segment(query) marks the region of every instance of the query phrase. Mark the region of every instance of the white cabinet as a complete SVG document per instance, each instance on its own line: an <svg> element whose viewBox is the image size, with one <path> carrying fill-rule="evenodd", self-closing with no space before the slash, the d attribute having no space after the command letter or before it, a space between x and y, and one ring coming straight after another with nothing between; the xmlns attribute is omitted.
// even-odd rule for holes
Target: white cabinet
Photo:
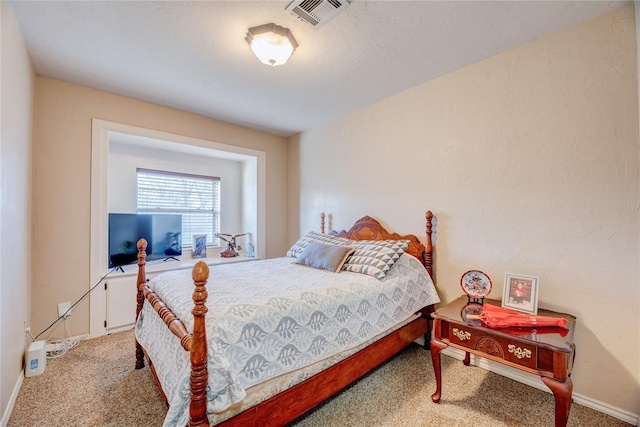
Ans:
<svg viewBox="0 0 640 427"><path fill-rule="evenodd" d="M109 330L120 327L132 325L135 320L136 298L136 276L126 276L122 277L112 278L107 277L105 281L106 301L107 316L105 323L105 328Z"/></svg>
<svg viewBox="0 0 640 427"><path fill-rule="evenodd" d="M119 328L133 325L135 321L136 311L136 290L137 274L135 275L122 275L114 277L107 277L105 280L106 302L106 314L105 329L108 331Z"/></svg>

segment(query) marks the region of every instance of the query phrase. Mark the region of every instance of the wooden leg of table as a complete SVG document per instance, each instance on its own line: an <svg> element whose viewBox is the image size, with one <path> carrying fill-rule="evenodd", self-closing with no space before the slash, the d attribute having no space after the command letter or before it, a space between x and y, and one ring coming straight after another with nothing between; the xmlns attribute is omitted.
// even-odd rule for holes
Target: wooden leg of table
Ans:
<svg viewBox="0 0 640 427"><path fill-rule="evenodd" d="M568 420L572 399L572 390L573 386L571 378L569 377L563 382L547 377L542 377L542 381L551 389L555 399L555 427L565 427Z"/></svg>
<svg viewBox="0 0 640 427"><path fill-rule="evenodd" d="M432 360L436 382L436 390L431 397L433 402L438 403L441 397L441 388L442 384L441 377L441 367L440 352L444 349L448 347L448 345L440 341L433 339L431 341L431 352Z"/></svg>
<svg viewBox="0 0 640 427"><path fill-rule="evenodd" d="M465 352L465 356L463 360L463 364L466 366L469 366L470 364L470 354L469 352Z"/></svg>

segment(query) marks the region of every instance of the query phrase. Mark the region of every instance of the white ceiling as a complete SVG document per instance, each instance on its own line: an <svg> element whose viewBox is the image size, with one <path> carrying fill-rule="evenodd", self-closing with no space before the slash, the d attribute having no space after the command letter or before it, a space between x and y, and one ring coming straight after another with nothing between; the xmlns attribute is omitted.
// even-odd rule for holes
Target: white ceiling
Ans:
<svg viewBox="0 0 640 427"><path fill-rule="evenodd" d="M623 5L629 1L353 1L346 10L317 30L308 26L285 11L288 1L238 1L98 1L12 1L14 9L37 74L43 75L285 136L309 129L335 118L518 45ZM290 28L300 45L287 64L277 67L264 66L254 56L244 38L247 28L271 22Z"/></svg>

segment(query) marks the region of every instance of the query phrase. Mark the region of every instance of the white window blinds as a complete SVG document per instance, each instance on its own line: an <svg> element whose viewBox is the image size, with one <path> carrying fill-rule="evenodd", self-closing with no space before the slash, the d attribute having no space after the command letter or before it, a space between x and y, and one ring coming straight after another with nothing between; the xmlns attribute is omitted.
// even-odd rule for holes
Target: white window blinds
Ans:
<svg viewBox="0 0 640 427"><path fill-rule="evenodd" d="M220 202L220 178L186 174L138 168L137 173L137 213L157 213L182 214L182 237L183 247L191 247L193 235L207 234L207 245L218 245L219 241L214 235L219 232Z"/></svg>

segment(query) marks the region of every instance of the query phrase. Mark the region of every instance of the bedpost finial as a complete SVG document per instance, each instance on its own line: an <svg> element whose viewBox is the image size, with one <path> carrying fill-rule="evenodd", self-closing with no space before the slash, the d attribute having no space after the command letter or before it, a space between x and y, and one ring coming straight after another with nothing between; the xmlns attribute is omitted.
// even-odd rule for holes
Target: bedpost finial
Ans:
<svg viewBox="0 0 640 427"><path fill-rule="evenodd" d="M137 243L138 254L137 255L138 262L137 263L139 267L145 264L146 262L146 258L147 254L146 251L148 242L144 238L140 238ZM140 279L144 278L144 273L143 271L143 276L141 277L139 272L139 280ZM138 284L143 283L139 281Z"/></svg>
<svg viewBox="0 0 640 427"><path fill-rule="evenodd" d="M194 282L203 282L208 280L209 274L209 268L206 263L202 261L198 261L193 268L192 273L192 278Z"/></svg>
<svg viewBox="0 0 640 427"><path fill-rule="evenodd" d="M428 210L425 215L425 217L427 220L431 220L433 217L433 215L432 211Z"/></svg>

